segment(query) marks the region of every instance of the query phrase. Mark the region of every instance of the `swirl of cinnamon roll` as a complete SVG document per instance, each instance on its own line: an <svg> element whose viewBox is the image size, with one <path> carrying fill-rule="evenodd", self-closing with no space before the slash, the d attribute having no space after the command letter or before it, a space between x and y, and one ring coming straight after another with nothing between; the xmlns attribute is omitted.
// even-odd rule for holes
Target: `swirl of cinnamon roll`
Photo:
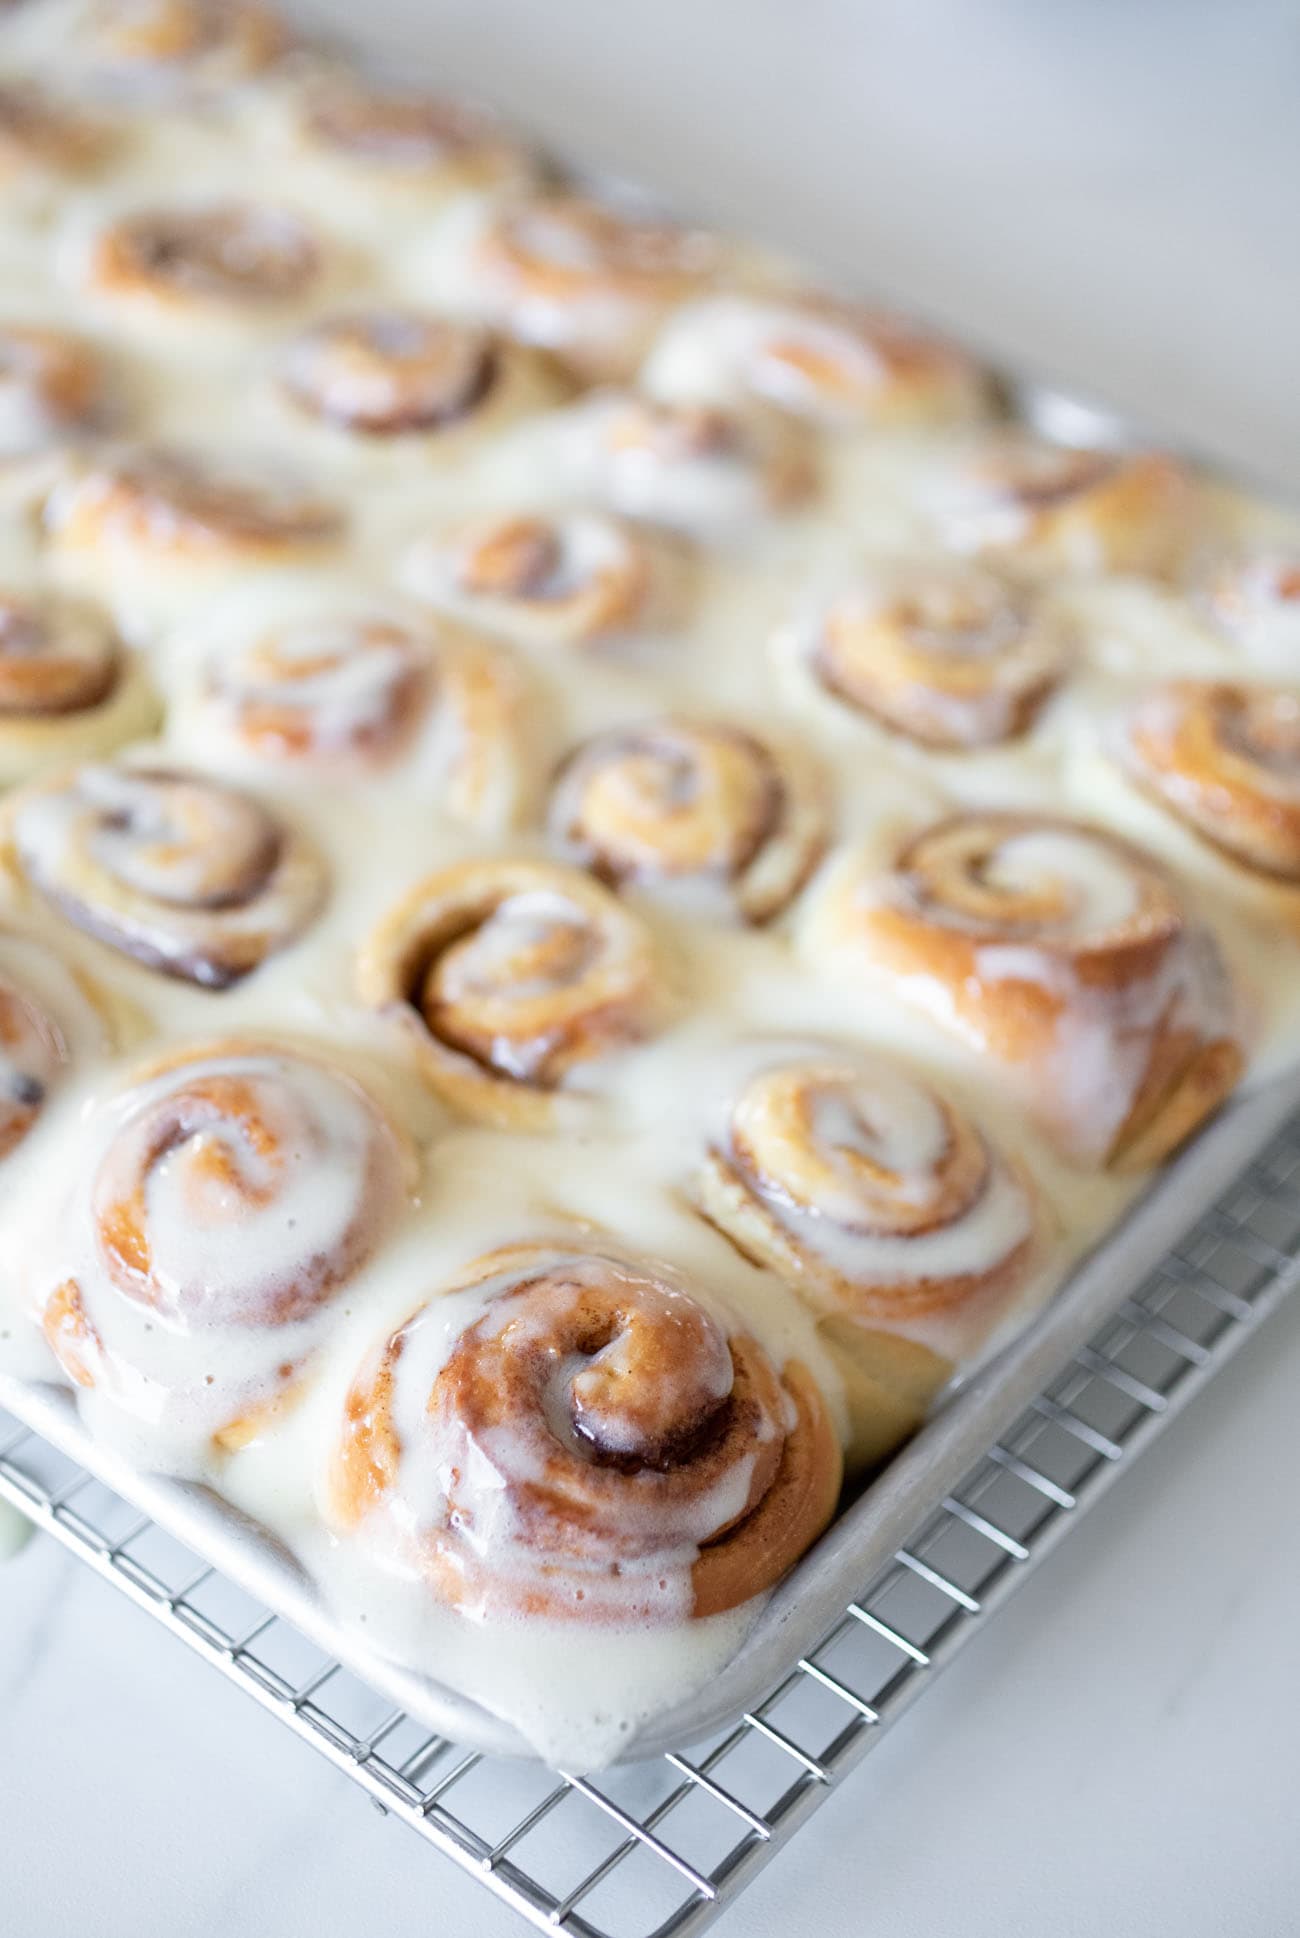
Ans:
<svg viewBox="0 0 1300 1938"><path fill-rule="evenodd" d="M31 595L0 588L0 785L20 779L58 758L109 751L152 725L158 710L142 672L120 643L105 615L83 602L47 594Z"/></svg>
<svg viewBox="0 0 1300 1938"><path fill-rule="evenodd" d="M556 400L556 390L527 350L497 342L484 326L406 310L380 309L327 318L310 326L284 353L280 378L287 397L304 413L347 432L373 439L496 427L530 409Z"/></svg>
<svg viewBox="0 0 1300 1938"><path fill-rule="evenodd" d="M387 916L369 942L358 969L361 1000L397 1021L432 1088L463 1115L509 1128L543 1129L572 1115L582 1081L603 1060L652 1033L659 1008L654 950L644 925L601 886L579 870L507 858L458 863L420 882Z"/></svg>
<svg viewBox="0 0 1300 1938"><path fill-rule="evenodd" d="M509 826L518 812L523 763L523 693L514 668L499 650L445 623L418 625L382 608L305 607L266 622L220 624L202 676L205 718L261 763L321 777L332 773L378 774L399 769L417 782L426 778L455 818L478 825Z"/></svg>
<svg viewBox="0 0 1300 1938"><path fill-rule="evenodd" d="M44 524L50 543L64 554L155 570L165 562L183 564L187 572L198 565L272 563L312 553L336 541L342 530L342 515L333 504L275 476L230 468L195 453L161 446L144 446L95 455L70 468L45 501Z"/></svg>
<svg viewBox="0 0 1300 1938"><path fill-rule="evenodd" d="M611 1253L522 1242L480 1260L459 1287L422 1305L364 1365L350 1392L327 1486L326 1515L340 1532L358 1531L382 1565L420 1572L437 1598L480 1620L519 1615L594 1623L680 1622L723 1612L771 1589L824 1529L834 1509L841 1480L841 1453L821 1394L799 1361L778 1368L762 1345L733 1321L715 1316L665 1269Z"/></svg>
<svg viewBox="0 0 1300 1938"><path fill-rule="evenodd" d="M632 375L658 323L674 305L702 287L719 265L717 241L704 233L631 218L576 194L549 192L515 200L491 213L474 236L466 269L467 298L474 309L520 339L559 354L585 377Z"/></svg>
<svg viewBox="0 0 1300 1938"><path fill-rule="evenodd" d="M1192 830L1249 871L1290 883L1300 882L1300 693L1293 689L1185 679L1153 689L1130 712L1122 726L1118 753L1125 771L1136 784Z"/></svg>
<svg viewBox="0 0 1300 1938"><path fill-rule="evenodd" d="M816 472L808 445L796 430L772 420L757 420L706 406L661 404L629 392L597 391L556 415L548 426L558 469L571 477L576 493L631 517L703 537L728 536L800 506L815 490Z"/></svg>
<svg viewBox="0 0 1300 1938"><path fill-rule="evenodd" d="M316 914L325 895L325 867L311 844L248 795L197 774L105 764L89 765L28 786L8 808L8 838L14 864L32 889L76 926L120 953L161 974L216 990L229 987L295 940Z"/></svg>
<svg viewBox="0 0 1300 1938"><path fill-rule="evenodd" d="M668 320L639 378L649 394L674 401L739 408L753 401L776 408L826 430L960 421L981 414L989 402L989 381L973 360L953 346L922 334L898 318L860 310L820 297L719 295L685 305Z"/></svg>
<svg viewBox="0 0 1300 1938"><path fill-rule="evenodd" d="M1040 442L1018 432L991 437L974 450L938 489L936 507L945 536L959 549L1007 554L1036 567L1086 574L1112 572L1160 578L1173 577L1193 546L1199 514L1196 489L1186 469L1164 455L1071 448Z"/></svg>
<svg viewBox="0 0 1300 1938"><path fill-rule="evenodd" d="M296 1396L331 1302L360 1275L397 1221L407 1183L408 1152L361 1082L301 1050L236 1040L205 1047L145 1071L105 1115L91 1165L77 1186L59 1262L72 1268L43 1298L42 1321L47 1340L68 1378L102 1405L138 1416L157 1437L150 1454L161 1468L213 1447L230 1451L247 1444Z"/></svg>
<svg viewBox="0 0 1300 1938"><path fill-rule="evenodd" d="M1025 733L1064 675L1070 643L1065 627L1046 610L1041 595L980 564L941 560L908 562L863 578L833 601L800 636L797 645L809 673L834 699L927 748L958 749L1000 744Z"/></svg>
<svg viewBox="0 0 1300 1938"><path fill-rule="evenodd" d="M261 74L281 60L292 45L286 27L272 11L253 0L83 0L64 51L73 66L110 91L135 95L166 95L228 87Z"/></svg>
<svg viewBox="0 0 1300 1938"><path fill-rule="evenodd" d="M1200 589L1202 601L1216 625L1262 662L1290 672L1300 663L1300 550L1258 549L1214 561Z"/></svg>
<svg viewBox="0 0 1300 1938"><path fill-rule="evenodd" d="M98 426L103 416L106 399L106 380L101 360L88 344L68 332L47 327L13 323L0 324L0 457L18 456L37 451Z"/></svg>
<svg viewBox="0 0 1300 1938"><path fill-rule="evenodd" d="M820 1315L820 1331L840 1364L850 1404L853 1458L863 1464L880 1459L919 1424L929 1403L963 1360L979 1350L1023 1291L1041 1253L1042 1220L1033 1183L958 1109L893 1061L823 1049L763 1057L733 1097L696 1180L698 1207L745 1255L776 1270Z"/></svg>
<svg viewBox="0 0 1300 1938"><path fill-rule="evenodd" d="M416 542L407 557L405 579L414 593L433 604L506 634L540 646L595 645L674 621L685 574L685 557L669 542L605 513L580 510L492 512L453 524Z"/></svg>
<svg viewBox="0 0 1300 1938"><path fill-rule="evenodd" d="M508 139L490 118L458 102L376 86L353 74L333 76L309 89L302 104L301 134L312 151L339 163L386 193L418 191L422 207L430 197L525 183L533 168L524 150Z"/></svg>
<svg viewBox="0 0 1300 1938"><path fill-rule="evenodd" d="M1226 973L1214 941L1194 920L1170 877L1144 851L1085 823L1023 813L978 811L953 815L908 839L878 879L850 863L831 887L812 929L886 991L1004 1066L1030 1107L1065 1150L1081 1161L1131 1169L1159 1161L1196 1129L1233 1088L1244 1066Z"/></svg>
<svg viewBox="0 0 1300 1938"><path fill-rule="evenodd" d="M150 208L127 215L99 234L93 246L89 266L91 286L102 295L146 304L164 312L273 310L304 298L321 277L321 250L311 231L296 215L272 206L224 200L205 205Z"/></svg>
<svg viewBox="0 0 1300 1938"><path fill-rule="evenodd" d="M667 719L609 731L579 747L563 764L554 789L549 819L553 838L566 859L579 862L612 885L634 884L669 891L699 891L756 924L772 920L801 889L826 848L826 806L815 774L791 753L731 724Z"/></svg>

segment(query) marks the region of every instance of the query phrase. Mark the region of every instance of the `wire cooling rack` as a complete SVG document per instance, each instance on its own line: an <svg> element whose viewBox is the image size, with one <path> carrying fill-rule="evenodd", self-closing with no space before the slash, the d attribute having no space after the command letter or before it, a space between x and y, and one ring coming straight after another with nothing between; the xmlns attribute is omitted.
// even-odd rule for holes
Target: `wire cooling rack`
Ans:
<svg viewBox="0 0 1300 1938"><path fill-rule="evenodd" d="M375 1799L538 1928L588 1938L691 1938L729 1904L1015 1586L1300 1278L1300 1116L1296 1116L1206 1213L1138 1291L1071 1361L850 1605L830 1633L740 1723L687 1750L588 1780L462 1751L406 1716L18 1421L0 1411L0 1494L283 1721Z"/></svg>

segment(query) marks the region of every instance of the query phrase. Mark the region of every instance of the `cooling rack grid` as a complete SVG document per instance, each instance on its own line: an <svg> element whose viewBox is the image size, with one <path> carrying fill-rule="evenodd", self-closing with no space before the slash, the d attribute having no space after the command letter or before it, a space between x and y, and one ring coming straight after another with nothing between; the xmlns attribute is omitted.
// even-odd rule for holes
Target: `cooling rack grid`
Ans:
<svg viewBox="0 0 1300 1938"><path fill-rule="evenodd" d="M309 1743L381 1805L538 1928L588 1938L693 1938L737 1895L1017 1585L1300 1278L1300 1114L1273 1139L1086 1346L1080 1350L856 1598L826 1637L740 1722L691 1749L586 1779L465 1752L413 1721L11 1415L0 1412L0 1494Z"/></svg>

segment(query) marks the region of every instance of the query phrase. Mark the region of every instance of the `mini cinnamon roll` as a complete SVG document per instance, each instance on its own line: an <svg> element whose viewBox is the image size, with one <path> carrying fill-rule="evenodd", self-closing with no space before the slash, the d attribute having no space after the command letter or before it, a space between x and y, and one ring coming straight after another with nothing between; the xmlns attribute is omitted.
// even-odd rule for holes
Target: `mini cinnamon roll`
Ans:
<svg viewBox="0 0 1300 1938"><path fill-rule="evenodd" d="M1125 772L1138 787L1194 832L1249 872L1290 884L1300 883L1300 690L1185 679L1154 688L1129 711L1118 738L1118 754Z"/></svg>
<svg viewBox="0 0 1300 1938"><path fill-rule="evenodd" d="M1279 673L1292 672L1300 665L1300 547L1292 551L1281 547L1255 550L1216 560L1201 584L1200 597L1213 622L1263 665L1275 667Z"/></svg>
<svg viewBox="0 0 1300 1938"><path fill-rule="evenodd" d="M50 594L27 594L0 588L0 786L22 779L57 760L108 752L153 726L159 709L137 660L125 650L105 615L86 603Z"/></svg>
<svg viewBox="0 0 1300 1938"><path fill-rule="evenodd" d="M657 964L649 933L635 916L583 872L528 860L502 859L458 863L420 882L388 915L371 939L358 966L361 1000L395 1020L432 1088L462 1115L508 1128L542 1129L573 1119L583 1084L603 1061L652 1033L658 1018Z"/></svg>
<svg viewBox="0 0 1300 1938"><path fill-rule="evenodd" d="M416 542L406 557L405 578L413 593L435 605L538 647L600 645L674 623L680 611L688 564L680 546L601 512L580 510L492 512L455 523Z"/></svg>
<svg viewBox="0 0 1300 1938"><path fill-rule="evenodd" d="M569 362L583 378L631 376L659 323L672 307L701 288L717 269L720 258L717 242L706 234L630 217L573 193L549 192L513 201L489 214L472 238L464 268L465 301L472 310L524 341L550 350Z"/></svg>
<svg viewBox="0 0 1300 1938"><path fill-rule="evenodd" d="M48 1123L52 1102L78 1069L110 1046L112 1031L96 990L42 941L9 927L0 930L0 1162L31 1146L36 1131Z"/></svg>
<svg viewBox="0 0 1300 1938"><path fill-rule="evenodd" d="M62 558L98 567L156 574L165 564L183 568L188 578L197 568L289 562L319 552L340 538L343 516L333 504L273 474L233 468L196 453L160 446L144 446L100 453L71 466L46 500L43 518L48 541Z"/></svg>
<svg viewBox="0 0 1300 1938"><path fill-rule="evenodd" d="M963 1112L894 1062L825 1048L761 1059L731 1101L695 1185L698 1207L746 1256L777 1271L821 1315L819 1328L843 1372L853 1425L852 1458L864 1465L882 1459L919 1424L931 1401L962 1361L978 1353L1023 1293L1041 1255L1043 1222L1033 1184Z"/></svg>
<svg viewBox="0 0 1300 1938"><path fill-rule="evenodd" d="M296 939L319 910L327 886L323 862L305 838L281 822L252 797L200 775L118 765L91 765L28 786L8 806L8 840L13 865L34 891L75 926L148 969L216 991L237 982Z"/></svg>
<svg viewBox="0 0 1300 1938"><path fill-rule="evenodd" d="M34 187L51 187L89 173L110 149L110 138L105 125L74 106L57 101L29 80L0 82L0 195L7 197Z"/></svg>
<svg viewBox="0 0 1300 1938"><path fill-rule="evenodd" d="M799 1361L780 1366L735 1319L715 1315L665 1269L613 1253L523 1242L480 1259L459 1286L421 1305L363 1366L349 1394L326 1489L325 1515L342 1535L357 1532L381 1566L423 1576L435 1598L478 1620L527 1617L601 1624L677 1623L721 1613L770 1590L825 1528L834 1509L842 1476L839 1446L819 1389Z"/></svg>
<svg viewBox="0 0 1300 1938"><path fill-rule="evenodd" d="M89 344L69 332L44 326L0 322L0 459L37 452L103 425L108 388L102 360Z"/></svg>
<svg viewBox="0 0 1300 1938"><path fill-rule="evenodd" d="M1023 1098L1064 1149L1079 1161L1133 1170L1164 1158L1219 1106L1240 1077L1243 1061L1226 974L1214 941L1194 920L1169 875L1145 852L1093 826L1047 816L981 811L953 815L905 841L882 876L850 862L832 883L811 931L896 1000L921 1012L1005 1069Z"/></svg>
<svg viewBox="0 0 1300 1938"><path fill-rule="evenodd" d="M772 421L758 421L706 407L659 404L632 393L599 390L555 416L545 428L559 471L570 479L575 493L634 518L707 538L735 535L804 503L816 486L816 472L807 443L797 432Z"/></svg>
<svg viewBox="0 0 1300 1938"><path fill-rule="evenodd" d="M1113 573L1172 578L1196 541L1199 510L1195 485L1186 469L1164 455L1071 448L1036 441L1021 433L1005 433L976 447L938 489L936 507L943 533L958 549L1008 554L1031 566L1082 574Z"/></svg>
<svg viewBox="0 0 1300 1938"><path fill-rule="evenodd" d="M136 1422L151 1466L194 1472L215 1451L232 1452L260 1436L298 1395L333 1303L357 1282L397 1221L409 1181L406 1146L361 1082L301 1050L235 1039L194 1050L144 1072L102 1115L89 1165L79 1180L55 1255L68 1273L43 1293L41 1317L48 1344L100 1424L120 1414Z"/></svg>
<svg viewBox="0 0 1300 1938"><path fill-rule="evenodd" d="M445 438L448 433L486 433L532 410L556 402L560 391L528 351L498 342L484 326L403 309L378 309L329 317L310 326L285 352L280 373L283 390L298 411L355 436L381 441L412 436Z"/></svg>
<svg viewBox="0 0 1300 1938"><path fill-rule="evenodd" d="M207 204L149 208L125 216L98 235L89 259L89 284L98 295L157 314L188 319L205 314L262 316L301 302L321 279L322 250L311 230L297 216L273 205L221 200Z"/></svg>
<svg viewBox="0 0 1300 1938"><path fill-rule="evenodd" d="M1068 631L1036 591L980 564L941 559L907 562L864 576L791 637L793 648L815 682L842 705L927 748L957 750L1000 744L1025 734L1065 674L1071 642Z"/></svg>
<svg viewBox="0 0 1300 1938"><path fill-rule="evenodd" d="M898 318L855 309L825 297L719 295L686 305L670 318L651 352L639 380L650 395L676 402L739 408L753 402L771 406L827 431L960 421L980 415L990 405L990 381L974 361L955 347L923 334Z"/></svg>
<svg viewBox="0 0 1300 1938"><path fill-rule="evenodd" d="M60 52L73 69L110 94L166 97L228 89L266 72L283 58L292 43L281 19L256 0L85 0L72 8L72 29Z"/></svg>
<svg viewBox="0 0 1300 1938"><path fill-rule="evenodd" d="M722 723L667 719L609 731L579 747L562 765L552 797L548 826L561 854L615 886L634 885L704 900L758 924L775 918L800 891L824 851L827 836L826 807L818 776L792 750L775 746L747 730Z"/></svg>
<svg viewBox="0 0 1300 1938"><path fill-rule="evenodd" d="M455 819L496 829L513 824L519 810L524 770L524 693L515 668L501 651L445 623L417 625L380 606L315 605L297 600L281 616L231 617L229 632L220 622L201 677L204 726L215 724L224 739L264 766L314 779L401 773L417 785L427 785Z"/></svg>
<svg viewBox="0 0 1300 1938"><path fill-rule="evenodd" d="M376 85L355 74L339 74L311 86L302 97L298 135L311 158L325 162L350 186L390 203L404 197L423 211L457 195L526 184L534 169L530 158L491 118L457 102Z"/></svg>
<svg viewBox="0 0 1300 1938"><path fill-rule="evenodd" d="M35 1000L0 971L0 1161L26 1138L67 1055L60 1033Z"/></svg>

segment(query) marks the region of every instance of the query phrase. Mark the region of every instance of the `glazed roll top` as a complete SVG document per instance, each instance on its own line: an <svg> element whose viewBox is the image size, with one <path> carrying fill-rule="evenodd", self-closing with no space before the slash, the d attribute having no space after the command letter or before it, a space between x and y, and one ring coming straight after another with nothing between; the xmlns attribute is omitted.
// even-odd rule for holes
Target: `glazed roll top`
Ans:
<svg viewBox="0 0 1300 1938"><path fill-rule="evenodd" d="M496 512L456 523L417 542L408 555L406 577L413 591L424 599L511 636L543 646L595 644L635 632L652 621L674 561L663 544L629 523L600 512L581 510Z"/></svg>
<svg viewBox="0 0 1300 1938"><path fill-rule="evenodd" d="M847 869L831 887L819 926L831 945L888 983L898 996L1013 1071L1033 1108L1066 1149L1085 1162L1147 1164L1175 1147L1231 1089L1243 1067L1232 996L1216 947L1191 916L1171 878L1143 851L1084 823L1015 813L976 812L952 816L907 840L880 877Z"/></svg>
<svg viewBox="0 0 1300 1938"><path fill-rule="evenodd" d="M467 299L521 339L561 354L586 376L631 375L659 319L677 302L700 286L718 264L717 244L702 233L634 219L576 194L548 193L512 200L481 228L466 267Z"/></svg>
<svg viewBox="0 0 1300 1938"><path fill-rule="evenodd" d="M0 324L0 457L12 457L38 451L102 427L109 414L110 388L104 362L93 347L75 335L59 329L14 323Z"/></svg>
<svg viewBox="0 0 1300 1938"><path fill-rule="evenodd" d="M982 565L943 559L901 563L859 581L824 608L801 635L800 647L815 681L844 706L927 748L960 749L1003 743L1025 732L1066 673L1072 643L1069 631L1031 589Z"/></svg>
<svg viewBox="0 0 1300 1938"><path fill-rule="evenodd" d="M698 1207L744 1254L776 1270L820 1316L821 1331L841 1364L851 1404L854 1459L869 1463L884 1456L919 1423L931 1399L959 1366L979 1354L1024 1293L1043 1256L1044 1218L1030 1179L956 1106L895 1062L825 1045L795 1055L752 1045L751 1067L722 1114L696 1182Z"/></svg>
<svg viewBox="0 0 1300 1938"><path fill-rule="evenodd" d="M325 866L310 843L252 797L208 778L179 771L103 764L87 766L29 786L9 804L10 849L19 872L38 896L82 930L151 970L211 989L225 989L297 938L316 914L326 893Z"/></svg>
<svg viewBox="0 0 1300 1938"><path fill-rule="evenodd" d="M1132 779L1174 816L1246 870L1287 883L1300 882L1300 690L1222 682L1180 681L1157 688L1138 703L1122 724L1119 742L1120 761Z"/></svg>
<svg viewBox="0 0 1300 1938"><path fill-rule="evenodd" d="M701 902L760 923L779 914L806 881L826 845L826 807L814 772L760 737L727 723L666 720L606 733L576 750L562 766L552 797L549 824L564 858L582 862L605 880L692 894Z"/></svg>
<svg viewBox="0 0 1300 1938"><path fill-rule="evenodd" d="M1047 444L1018 431L991 435L958 463L939 489L937 507L946 536L961 549L1012 555L1030 568L1088 575L1109 572L1169 578L1185 564L1199 535L1200 505L1189 472L1160 454L1128 454Z"/></svg>
<svg viewBox="0 0 1300 1938"><path fill-rule="evenodd" d="M480 1262L454 1297L433 1300L387 1340L353 1385L330 1479L330 1513L341 1529L359 1528L390 1567L421 1570L436 1595L478 1617L518 1616L586 1622L677 1621L719 1613L768 1590L816 1538L832 1513L840 1484L840 1449L817 1387L796 1362L779 1368L754 1337L710 1312L668 1271L617 1254L539 1245L513 1246Z"/></svg>
<svg viewBox="0 0 1300 1938"><path fill-rule="evenodd" d="M862 311L816 296L792 299L774 296L718 295L685 306L670 319L655 344L640 378L648 393L675 401L734 406L756 401L833 432L871 426L958 421L979 414L988 405L988 382L973 360L954 347L924 335L896 318Z"/></svg>
<svg viewBox="0 0 1300 1938"><path fill-rule="evenodd" d="M653 1031L660 1002L655 952L644 926L603 888L578 871L528 861L501 860L458 864L419 884L379 927L362 957L361 997L396 1022L434 1089L464 1114L511 1127L542 1128L556 1121L605 1058Z"/></svg>
<svg viewBox="0 0 1300 1938"><path fill-rule="evenodd" d="M43 1321L47 1338L68 1376L105 1403L152 1426L150 1459L163 1462L211 1442L228 1450L247 1442L298 1387L304 1364L317 1347L324 1308L363 1270L394 1224L401 1208L405 1159L398 1137L359 1082L296 1049L230 1041L148 1071L105 1115L94 1163L77 1186L67 1236L53 1241L68 1274L45 1292Z"/></svg>

